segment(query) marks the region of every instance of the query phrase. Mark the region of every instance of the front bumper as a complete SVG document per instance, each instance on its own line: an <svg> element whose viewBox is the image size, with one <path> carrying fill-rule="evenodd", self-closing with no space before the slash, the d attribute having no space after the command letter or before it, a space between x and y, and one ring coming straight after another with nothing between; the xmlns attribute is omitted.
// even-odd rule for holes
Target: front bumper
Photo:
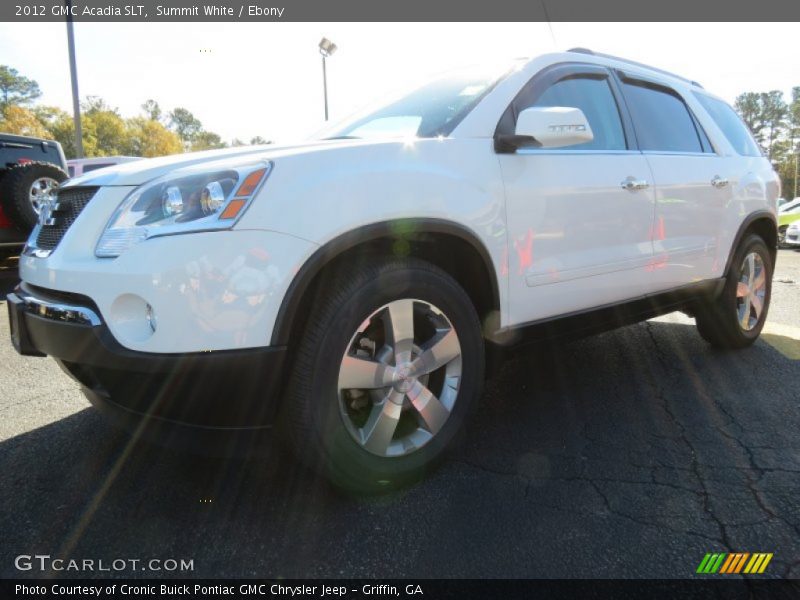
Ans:
<svg viewBox="0 0 800 600"><path fill-rule="evenodd" d="M118 416L128 424L141 418L211 428L263 428L273 423L281 390L286 352L285 347L266 347L207 352L162 354L131 350L119 345L101 318L99 311L89 298L22 284L7 300L13 345L21 354L54 357L66 372L81 384L90 400Z"/></svg>
<svg viewBox="0 0 800 600"><path fill-rule="evenodd" d="M784 243L787 245L800 246L800 231L796 230L788 230L785 237Z"/></svg>

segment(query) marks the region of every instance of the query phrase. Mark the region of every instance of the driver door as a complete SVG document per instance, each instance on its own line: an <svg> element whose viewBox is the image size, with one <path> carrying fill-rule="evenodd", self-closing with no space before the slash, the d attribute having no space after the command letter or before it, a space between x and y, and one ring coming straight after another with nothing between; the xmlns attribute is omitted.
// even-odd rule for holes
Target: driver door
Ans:
<svg viewBox="0 0 800 600"><path fill-rule="evenodd" d="M653 254L653 225L655 206L652 176L647 161L635 146L628 116L623 110L616 81L607 69L593 65L570 64L553 66L535 76L505 113L498 127L513 133L517 114L526 108L554 106L578 108L582 110L592 130L594 140L579 145L556 148L523 148L498 154L506 192L508 233L509 325L521 324L625 301L646 294L651 277Z"/></svg>

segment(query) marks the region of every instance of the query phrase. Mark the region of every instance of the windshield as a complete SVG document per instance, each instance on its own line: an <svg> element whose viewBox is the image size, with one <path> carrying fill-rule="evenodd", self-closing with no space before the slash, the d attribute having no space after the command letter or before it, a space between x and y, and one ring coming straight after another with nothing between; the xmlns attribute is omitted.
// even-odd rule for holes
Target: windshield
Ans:
<svg viewBox="0 0 800 600"><path fill-rule="evenodd" d="M421 137L425 138L449 135L458 124L496 84L510 72L508 63L503 68L491 67L472 68L450 73L426 84L409 93L372 106L315 135L316 139Z"/></svg>

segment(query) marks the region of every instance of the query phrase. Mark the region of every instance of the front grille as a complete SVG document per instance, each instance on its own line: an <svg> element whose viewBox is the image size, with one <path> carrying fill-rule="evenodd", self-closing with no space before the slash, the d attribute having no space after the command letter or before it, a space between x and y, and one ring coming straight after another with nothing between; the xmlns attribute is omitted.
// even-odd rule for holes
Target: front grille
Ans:
<svg viewBox="0 0 800 600"><path fill-rule="evenodd" d="M76 187L59 190L51 208L43 207L43 211L50 210L49 219L49 224L41 224L36 240L36 247L45 250L53 250L61 240L66 232L97 191L98 187Z"/></svg>

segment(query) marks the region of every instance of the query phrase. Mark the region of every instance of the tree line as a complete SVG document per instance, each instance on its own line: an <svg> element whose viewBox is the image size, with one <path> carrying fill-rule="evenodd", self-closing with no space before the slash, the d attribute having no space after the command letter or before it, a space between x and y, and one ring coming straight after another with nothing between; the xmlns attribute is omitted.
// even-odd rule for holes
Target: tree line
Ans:
<svg viewBox="0 0 800 600"><path fill-rule="evenodd" d="M767 92L746 92L737 97L734 106L755 137L766 155L773 163L782 180L783 196L789 200L800 193L800 186L798 180L798 162L800 151L800 86L794 86L788 101L781 91L775 90Z"/></svg>
<svg viewBox="0 0 800 600"><path fill-rule="evenodd" d="M165 113L156 100L148 99L141 106L142 114L126 118L121 115L118 109L109 105L100 97L88 96L81 103L81 123L84 157L123 155L149 157L235 146L247 145L236 138L228 144L217 134L204 128L201 121L184 107L177 107ZM67 158L77 157L73 116L60 108L36 104L42 93L37 82L19 74L17 70L5 65L0 65L0 132L57 140L62 146ZM259 136L250 139L249 144L262 144L270 142Z"/></svg>

